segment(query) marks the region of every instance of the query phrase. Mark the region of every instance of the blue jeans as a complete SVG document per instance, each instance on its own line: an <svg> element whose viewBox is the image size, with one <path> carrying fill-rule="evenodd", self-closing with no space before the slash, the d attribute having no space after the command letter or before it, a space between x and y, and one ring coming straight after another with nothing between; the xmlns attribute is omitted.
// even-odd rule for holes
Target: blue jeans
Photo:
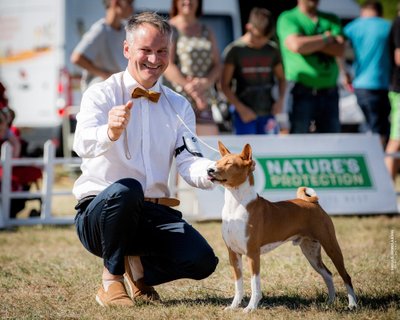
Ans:
<svg viewBox="0 0 400 320"><path fill-rule="evenodd" d="M76 229L80 240L85 248L93 254L103 258L105 267L113 274L121 276L124 272L124 256L131 255L140 256L144 271L144 280L147 285L155 285L182 278L202 279L210 275L216 268L218 260L209 244L193 227L183 220L180 212L169 207L144 201L142 187L136 179L125 178L115 182L94 198L78 203L75 221Z"/></svg>
<svg viewBox="0 0 400 320"><path fill-rule="evenodd" d="M379 90L359 89L355 89L355 94L357 98L357 102L362 110L365 117L368 128L373 133L377 133L385 137L389 137L390 131L390 124L389 120L390 110L391 109L388 94L388 90Z"/></svg>
<svg viewBox="0 0 400 320"><path fill-rule="evenodd" d="M287 105L290 123L290 133L310 133L310 124L314 121L316 133L336 133L340 132L339 105L339 95L337 87L322 89L313 89L300 84L292 82L288 84L287 93Z"/></svg>

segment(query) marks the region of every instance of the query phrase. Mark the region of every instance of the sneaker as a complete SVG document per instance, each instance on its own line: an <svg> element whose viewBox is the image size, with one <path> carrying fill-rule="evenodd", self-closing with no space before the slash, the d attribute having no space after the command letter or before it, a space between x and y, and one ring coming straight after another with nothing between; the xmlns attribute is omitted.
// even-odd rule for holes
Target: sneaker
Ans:
<svg viewBox="0 0 400 320"><path fill-rule="evenodd" d="M161 301L160 297L154 288L154 287L146 285L143 278L136 281L134 281L129 264L126 257L125 260L125 272L124 277L126 285L132 299L141 299L147 301Z"/></svg>
<svg viewBox="0 0 400 320"><path fill-rule="evenodd" d="M103 286L99 289L96 296L96 300L100 305L104 307L115 306L134 306L134 303L128 295L125 288L124 284L118 281L110 285L107 291L104 290Z"/></svg>

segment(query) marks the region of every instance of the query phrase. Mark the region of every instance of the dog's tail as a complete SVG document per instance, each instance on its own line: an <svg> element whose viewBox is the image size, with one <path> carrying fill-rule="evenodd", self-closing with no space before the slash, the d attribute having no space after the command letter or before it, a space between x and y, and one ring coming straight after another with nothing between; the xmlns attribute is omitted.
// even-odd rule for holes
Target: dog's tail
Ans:
<svg viewBox="0 0 400 320"><path fill-rule="evenodd" d="M299 187L297 190L297 198L304 200L308 202L314 203L318 203L318 198L317 194L314 189L307 187Z"/></svg>

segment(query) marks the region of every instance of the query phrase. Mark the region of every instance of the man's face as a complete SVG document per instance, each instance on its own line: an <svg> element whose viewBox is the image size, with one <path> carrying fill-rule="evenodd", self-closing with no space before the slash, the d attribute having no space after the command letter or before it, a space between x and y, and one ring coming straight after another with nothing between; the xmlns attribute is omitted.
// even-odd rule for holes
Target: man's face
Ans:
<svg viewBox="0 0 400 320"><path fill-rule="evenodd" d="M161 34L160 31L150 24L145 23L138 28L134 33L129 44L126 40L124 43L124 56L129 60L128 65L128 70L135 80L145 88L149 88L153 86L166 69L168 67L169 59L170 40L168 35Z"/></svg>
<svg viewBox="0 0 400 320"><path fill-rule="evenodd" d="M319 0L299 0L305 8L309 11L313 11L317 10L318 4L319 4Z"/></svg>
<svg viewBox="0 0 400 320"><path fill-rule="evenodd" d="M179 0L177 3L177 7L179 15L180 14L188 15L192 13L195 14L199 4L198 1L199 0Z"/></svg>
<svg viewBox="0 0 400 320"><path fill-rule="evenodd" d="M133 0L119 0L118 3L117 7L118 13L122 19L127 19L132 15L134 11L133 6Z"/></svg>

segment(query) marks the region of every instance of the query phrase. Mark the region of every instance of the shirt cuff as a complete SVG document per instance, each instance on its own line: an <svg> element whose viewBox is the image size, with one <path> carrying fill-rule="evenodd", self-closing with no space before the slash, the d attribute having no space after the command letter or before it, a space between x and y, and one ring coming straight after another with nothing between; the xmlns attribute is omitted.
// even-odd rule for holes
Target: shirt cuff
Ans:
<svg viewBox="0 0 400 320"><path fill-rule="evenodd" d="M114 141L111 140L108 135L108 124L104 125L103 125L97 128L96 135L97 140L99 144L106 146L107 145L111 145Z"/></svg>

